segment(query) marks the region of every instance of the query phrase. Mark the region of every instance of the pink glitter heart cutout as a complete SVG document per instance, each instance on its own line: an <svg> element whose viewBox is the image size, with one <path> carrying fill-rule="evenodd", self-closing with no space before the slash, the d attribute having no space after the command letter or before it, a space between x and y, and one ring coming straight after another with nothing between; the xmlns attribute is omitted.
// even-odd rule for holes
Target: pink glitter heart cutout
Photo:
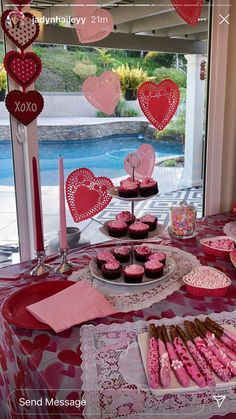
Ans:
<svg viewBox="0 0 236 419"><path fill-rule="evenodd" d="M139 179L143 179L147 177L151 177L154 169L156 156L155 155L155 151L153 147L149 144L142 144L138 149L136 152L128 154L125 158L124 163L124 167L127 173L132 176L132 167L129 162L130 161L135 163L135 159L139 163L138 167L135 170L135 177Z"/></svg>
<svg viewBox="0 0 236 419"><path fill-rule="evenodd" d="M121 94L120 81L119 76L111 71L106 71L99 77L92 76L87 78L83 84L83 93L84 95L91 105L103 112L107 113L109 115L113 114L116 106L118 103Z"/></svg>

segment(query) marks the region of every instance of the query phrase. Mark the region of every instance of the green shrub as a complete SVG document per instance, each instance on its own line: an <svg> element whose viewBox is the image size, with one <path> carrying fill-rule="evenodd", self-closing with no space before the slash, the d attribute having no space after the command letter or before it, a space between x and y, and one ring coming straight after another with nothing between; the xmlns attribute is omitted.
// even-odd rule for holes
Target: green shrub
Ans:
<svg viewBox="0 0 236 419"><path fill-rule="evenodd" d="M170 160L165 160L164 163L164 167L176 167L176 161L173 159L168 159Z"/></svg>
<svg viewBox="0 0 236 419"><path fill-rule="evenodd" d="M139 113L134 109L126 109L121 116L126 117L134 117L139 116Z"/></svg>
<svg viewBox="0 0 236 419"><path fill-rule="evenodd" d="M158 83L165 79L170 79L174 81L179 87L186 88L187 78L185 73L181 70L173 68L166 68L162 67L157 69L153 72L153 76L155 77L155 81Z"/></svg>
<svg viewBox="0 0 236 419"><path fill-rule="evenodd" d="M7 77L6 72L2 64L0 64L0 91L5 90L6 90L7 86Z"/></svg>
<svg viewBox="0 0 236 419"><path fill-rule="evenodd" d="M97 66L94 64L88 61L86 62L76 62L75 66L73 70L73 71L81 80L85 80L87 77L96 75L97 70Z"/></svg>
<svg viewBox="0 0 236 419"><path fill-rule="evenodd" d="M138 112L134 109L128 109L125 100L122 98L121 98L118 103L115 109L115 111L113 115L109 115L101 111L97 111L96 116L99 117L107 117L111 116L122 117L134 117L138 116Z"/></svg>

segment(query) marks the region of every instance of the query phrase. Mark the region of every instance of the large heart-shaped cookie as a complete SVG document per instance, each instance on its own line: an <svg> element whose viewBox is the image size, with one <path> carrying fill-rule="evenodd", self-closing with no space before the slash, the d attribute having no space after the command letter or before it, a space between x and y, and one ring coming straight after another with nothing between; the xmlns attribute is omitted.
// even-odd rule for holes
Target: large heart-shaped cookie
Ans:
<svg viewBox="0 0 236 419"><path fill-rule="evenodd" d="M107 207L112 198L108 193L108 190L114 186L111 180L106 177L95 177L92 171L86 168L81 168L72 172L68 177L66 183L66 196L70 211L74 221L79 222L92 217Z"/></svg>
<svg viewBox="0 0 236 419"><path fill-rule="evenodd" d="M8 111L21 123L26 126L32 122L42 111L44 105L44 101L42 95L38 92L34 90L26 92L22 92L17 90L12 90L7 96L5 101Z"/></svg>
<svg viewBox="0 0 236 419"><path fill-rule="evenodd" d="M113 28L113 20L111 15L108 11L103 9L86 6L79 6L78 8L74 8L75 17L77 20L76 26L76 30L80 43L90 43L97 42L105 38L112 32Z"/></svg>
<svg viewBox="0 0 236 419"><path fill-rule="evenodd" d="M204 0L171 0L173 5L175 8L177 12L185 22L189 23L191 25L196 25L199 21L201 14L203 3Z"/></svg>
<svg viewBox="0 0 236 419"><path fill-rule="evenodd" d="M22 50L26 49L30 45L32 44L37 37L39 33L39 23L35 21L35 16L28 12L24 13L24 19L22 24L17 25L11 25L11 21L8 17L12 10L6 10L2 15L1 19L1 23L3 30L8 37L16 46Z"/></svg>
<svg viewBox="0 0 236 419"><path fill-rule="evenodd" d="M139 87L138 92L138 98L140 106L144 114L151 123L155 127L159 130L163 130L167 125L170 121L176 112L179 104L180 98L180 92L177 84L170 79L166 79L158 84L150 81L145 82Z"/></svg>
<svg viewBox="0 0 236 419"><path fill-rule="evenodd" d="M86 79L83 84L83 93L87 100L96 108L109 115L113 114L116 106L119 100L121 92L119 76L111 71L106 71L99 77L91 76Z"/></svg>
<svg viewBox="0 0 236 419"><path fill-rule="evenodd" d="M7 72L12 79L16 81L17 84L24 88L30 86L37 78L42 70L42 66L40 58L33 52L29 52L22 54L16 51L9 51L5 56L4 61L4 65Z"/></svg>
<svg viewBox="0 0 236 419"><path fill-rule="evenodd" d="M124 163L124 167L127 173L131 175L132 177L133 171L132 167L136 167L134 172L135 178L142 179L146 178L147 177L151 177L152 175L155 163L155 151L153 147L149 144L142 144L138 149L138 150L133 153L128 154L125 158Z"/></svg>

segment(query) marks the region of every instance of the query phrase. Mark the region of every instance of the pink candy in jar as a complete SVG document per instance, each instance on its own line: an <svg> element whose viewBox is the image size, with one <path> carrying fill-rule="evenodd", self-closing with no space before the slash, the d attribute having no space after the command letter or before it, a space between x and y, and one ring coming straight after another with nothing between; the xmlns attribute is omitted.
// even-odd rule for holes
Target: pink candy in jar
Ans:
<svg viewBox="0 0 236 419"><path fill-rule="evenodd" d="M196 209L194 205L189 205L185 202L181 202L181 204L172 206L170 210L171 212L170 217L171 215L171 233L175 236L181 238L189 238L194 236L195 234L196 213Z"/></svg>

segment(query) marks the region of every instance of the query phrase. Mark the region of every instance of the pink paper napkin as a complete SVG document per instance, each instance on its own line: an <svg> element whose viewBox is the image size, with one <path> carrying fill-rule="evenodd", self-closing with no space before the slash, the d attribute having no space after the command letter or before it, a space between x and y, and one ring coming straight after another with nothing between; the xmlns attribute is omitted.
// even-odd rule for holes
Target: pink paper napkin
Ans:
<svg viewBox="0 0 236 419"><path fill-rule="evenodd" d="M54 331L58 333L67 329L74 325L90 320L107 316L118 312L96 289L92 287L88 281L83 280L45 299L26 307L27 310L38 320L49 325Z"/></svg>

